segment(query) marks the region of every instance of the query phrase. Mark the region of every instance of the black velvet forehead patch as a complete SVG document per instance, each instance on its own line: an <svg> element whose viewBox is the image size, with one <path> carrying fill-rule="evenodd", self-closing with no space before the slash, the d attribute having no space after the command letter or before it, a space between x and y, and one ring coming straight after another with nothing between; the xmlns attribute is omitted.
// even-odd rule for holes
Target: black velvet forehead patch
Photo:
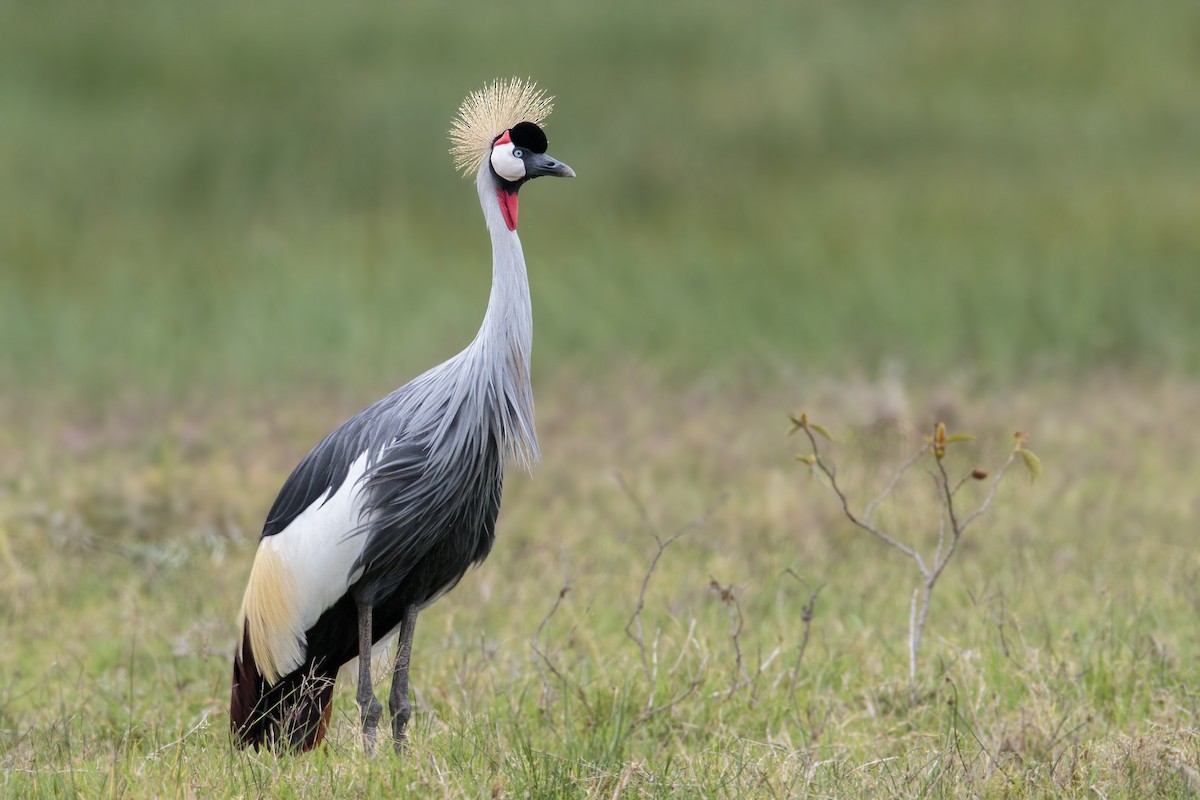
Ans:
<svg viewBox="0 0 1200 800"><path fill-rule="evenodd" d="M548 145L547 137L539 126L531 122L525 121L517 124L510 129L510 137L515 146L527 149L536 153L545 153Z"/></svg>

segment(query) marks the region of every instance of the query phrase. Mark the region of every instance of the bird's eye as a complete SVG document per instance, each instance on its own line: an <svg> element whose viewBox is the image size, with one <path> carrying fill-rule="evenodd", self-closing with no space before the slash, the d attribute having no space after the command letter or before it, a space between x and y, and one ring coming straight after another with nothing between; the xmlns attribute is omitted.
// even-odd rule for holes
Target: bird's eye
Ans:
<svg viewBox="0 0 1200 800"><path fill-rule="evenodd" d="M513 156L519 159L523 157L523 150L519 149L513 149Z"/></svg>

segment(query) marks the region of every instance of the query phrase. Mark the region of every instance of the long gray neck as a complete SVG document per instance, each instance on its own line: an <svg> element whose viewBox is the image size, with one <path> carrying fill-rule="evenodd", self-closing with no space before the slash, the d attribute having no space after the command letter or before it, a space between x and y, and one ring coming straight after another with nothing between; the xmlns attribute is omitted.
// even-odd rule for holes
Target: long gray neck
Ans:
<svg viewBox="0 0 1200 800"><path fill-rule="evenodd" d="M493 411L500 421L500 433L509 452L527 467L539 457L534 422L534 410L530 376L532 340L532 310L525 262L519 236L506 226L496 193L495 179L485 159L477 176L477 190L492 244L493 254L493 275L488 307L478 334L465 353L471 371L480 381L478 388L497 402Z"/></svg>

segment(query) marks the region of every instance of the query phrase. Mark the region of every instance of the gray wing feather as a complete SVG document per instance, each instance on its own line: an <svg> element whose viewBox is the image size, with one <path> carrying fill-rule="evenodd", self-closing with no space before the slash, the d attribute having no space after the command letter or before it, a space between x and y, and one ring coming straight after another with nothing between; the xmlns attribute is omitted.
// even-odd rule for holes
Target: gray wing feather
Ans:
<svg viewBox="0 0 1200 800"><path fill-rule="evenodd" d="M483 427L457 441L464 446L448 457L440 448L435 456L422 436L399 437L388 446L368 474L365 485L370 511L369 534L354 569L362 568L361 591L368 602L380 599L409 579L418 602L424 602L458 580L466 569L486 556L493 540L502 483L503 453L496 436ZM416 565L422 564L421 575L412 573Z"/></svg>
<svg viewBox="0 0 1200 800"><path fill-rule="evenodd" d="M301 461L280 491L264 526L263 537L281 532L310 505L334 494L347 478L350 466L366 451L368 467L363 477L364 525L356 530L330 532L330 536L365 536L361 552L350 572L356 575L355 593L368 602L377 602L408 580L419 603L456 583L468 567L486 557L493 541L507 451L502 430L497 425L499 399L490 391L461 393L455 382L457 365L454 359L426 373L363 410L334 430ZM420 575L412 572L420 564Z"/></svg>

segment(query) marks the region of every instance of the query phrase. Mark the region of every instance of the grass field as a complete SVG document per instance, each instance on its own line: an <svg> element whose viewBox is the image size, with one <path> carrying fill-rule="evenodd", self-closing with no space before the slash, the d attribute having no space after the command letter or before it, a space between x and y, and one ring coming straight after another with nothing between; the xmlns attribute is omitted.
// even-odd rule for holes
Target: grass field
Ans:
<svg viewBox="0 0 1200 800"><path fill-rule="evenodd" d="M1196 189L1200 182L1200 104L1193 103L1197 9L1187 2L1157 4L1153 14L1123 3L932 3L882 12L872 3L756 3L730 10L681 2L501 11L489 4L329 12L320 4L217 2L198 9L169 4L67 2L9 10L0 34L1 165L0 328L6 376L104 388L126 382L192 391L200 383L313 380L388 385L459 348L481 316L486 243L472 191L451 172L445 131L461 97L496 74L532 75L560 99L549 129L553 148L581 177L528 192L524 233L531 264L541 366L569 359L597 365L645 358L683 375L779 364L838 370L895 356L914 363L948 362L990 375L1117 362L1196 370Z"/></svg>
<svg viewBox="0 0 1200 800"><path fill-rule="evenodd" d="M541 427L546 458L535 479L511 480L496 553L420 621L415 646L416 721L410 753L365 761L358 750L352 690L339 691L331 747L311 757L290 760L231 751L225 714L232 626L258 524L282 474L327 421L310 407L274 412L236 404L219 409L142 408L99 425L29 432L27 468L7 496L3 718L5 788L24 796L390 796L407 789L434 796L997 796L1191 796L1197 793L1200 563L1195 537L1199 386L1170 381L1139 386L1105 380L957 400L952 409L980 443L955 464L994 466L1010 441L995 419L1032 423L1047 472L1036 485L1014 474L939 585L925 642L916 703L908 701L906 631L915 576L906 562L849 529L828 492L792 460L783 415L796 394L673 389L643 375L628 375L630 388L545 386ZM850 404L824 420L844 442L833 450L854 493L864 497L910 444L900 432L853 433L878 398L871 386L832 385L804 392L815 405ZM884 511L887 524L930 535L934 511L921 478ZM643 651L624 631L661 538L699 520L660 557L645 596ZM821 584L804 652L802 607ZM929 401L913 395L914 419Z"/></svg>
<svg viewBox="0 0 1200 800"><path fill-rule="evenodd" d="M858 797L1194 797L1200 794L1200 463L1200 189L1200 104L1195 102L1200 8L1192 3L928 3L886 8L867 2L535 6L520 4L241 4L223 1L194 6L146 2L9 4L0 13L0 794L18 797ZM537 183L523 194L522 232L534 290L536 391L544 460L533 477L511 474L492 558L420 619L414 651L415 722L408 754L362 757L351 690L339 690L329 747L300 759L233 750L225 710L236 613L263 514L293 463L340 418L469 341L487 299L487 244L471 187L452 173L444 133L461 96L494 75L531 75L560 100L548 127L553 152L577 168L577 181ZM853 529L787 437L787 414L803 408L836 434L829 453L861 508L938 418L979 438L950 452L955 469L996 468L1022 429L1045 466L1038 482L1012 472L937 586L915 687L906 679L912 564ZM879 514L889 528L932 548L938 509L921 470Z"/></svg>

